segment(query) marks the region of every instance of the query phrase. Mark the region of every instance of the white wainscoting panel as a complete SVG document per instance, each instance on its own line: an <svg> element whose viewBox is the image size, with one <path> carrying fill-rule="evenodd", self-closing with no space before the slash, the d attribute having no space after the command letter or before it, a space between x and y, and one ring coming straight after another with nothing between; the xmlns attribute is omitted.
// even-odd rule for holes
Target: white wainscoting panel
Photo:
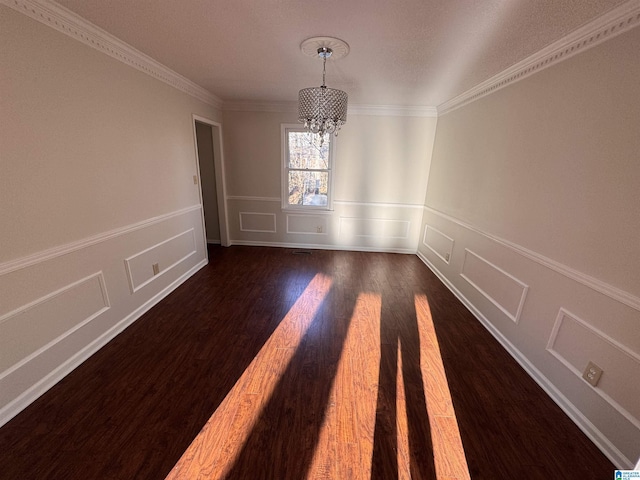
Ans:
<svg viewBox="0 0 640 480"><path fill-rule="evenodd" d="M247 232L276 233L276 215L272 213L246 212L239 212L240 231Z"/></svg>
<svg viewBox="0 0 640 480"><path fill-rule="evenodd" d="M102 272L98 272L61 288L1 316L0 321L0 336L3 340L4 347L0 352L0 378L5 377L62 337L70 334L110 308L106 285Z"/></svg>
<svg viewBox="0 0 640 480"><path fill-rule="evenodd" d="M0 264L0 426L8 421L161 300L207 263L202 220L201 204L188 207L117 228ZM159 263L160 273L153 276L153 263ZM141 288L149 279L153 279L145 289Z"/></svg>
<svg viewBox="0 0 640 480"><path fill-rule="evenodd" d="M505 247L523 257L567 277L600 293L608 297L631 307L640 312L640 297L639 297L610 284L544 256L525 247L485 231L473 225L432 208L428 207L423 207L426 213L435 215L441 219L452 223L464 229L477 234L503 247Z"/></svg>
<svg viewBox="0 0 640 480"><path fill-rule="evenodd" d="M449 265L440 261L428 246L431 240L419 242L418 255L454 293L550 396L619 469L631 469L640 453L638 442L640 431L639 417L640 373L638 358L640 353L639 317L640 299L600 280L586 275L541 255L437 210L425 206L422 224L423 240L427 224L455 239L455 249ZM588 361L593 361L605 371L596 389L580 378ZM517 323L517 328L507 321L504 315ZM577 313L585 322L569 311Z"/></svg>
<svg viewBox="0 0 640 480"><path fill-rule="evenodd" d="M410 225L411 221L402 220L375 218L340 217L340 236L349 238L358 237L386 238L407 239L409 235Z"/></svg>
<svg viewBox="0 0 640 480"><path fill-rule="evenodd" d="M315 215L293 214L286 214L286 234L303 234L324 235L328 235L328 221L329 219L327 215Z"/></svg>
<svg viewBox="0 0 640 480"><path fill-rule="evenodd" d="M196 254L196 242L194 229L192 228L143 250L125 259L125 264L131 293L134 293L164 273L170 270L190 257ZM159 272L154 275L153 264L158 264L159 268Z"/></svg>
<svg viewBox="0 0 640 480"><path fill-rule="evenodd" d="M427 224L425 226L423 238L423 244L428 248L444 262L449 264L453 251L454 243L454 239L446 235L435 228Z"/></svg>
<svg viewBox="0 0 640 480"><path fill-rule="evenodd" d="M465 280L513 321L518 324L528 290L528 286L510 274L468 249L465 249L465 258L460 276Z"/></svg>
<svg viewBox="0 0 640 480"><path fill-rule="evenodd" d="M594 327L584 320L562 308L559 312L546 349L578 377L582 377L583 372L589 361L593 362L603 369L603 374L594 390L624 416L638 428L640 428L640 384L628 380L640 377L640 355Z"/></svg>
<svg viewBox="0 0 640 480"><path fill-rule="evenodd" d="M229 218L238 220L230 222L230 242L235 245L256 245L295 248L339 249L365 251L381 251L399 253L415 253L420 239L420 224L422 220L423 205L357 202L334 200L334 210L282 209L278 198L262 197L229 196Z"/></svg>

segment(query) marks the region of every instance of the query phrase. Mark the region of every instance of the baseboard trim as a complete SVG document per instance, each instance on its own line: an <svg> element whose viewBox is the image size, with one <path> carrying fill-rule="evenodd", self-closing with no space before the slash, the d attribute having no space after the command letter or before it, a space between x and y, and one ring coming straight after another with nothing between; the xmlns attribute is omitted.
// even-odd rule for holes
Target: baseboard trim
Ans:
<svg viewBox="0 0 640 480"><path fill-rule="evenodd" d="M295 248L323 250L352 251L387 253L412 254L416 254L416 250L408 248L391 248L371 247L348 245L322 244L295 243L281 242L267 242L238 240L231 240L229 245L246 246L275 247L280 248Z"/></svg>
<svg viewBox="0 0 640 480"><path fill-rule="evenodd" d="M589 419L540 372L504 335L448 280L428 258L418 251L417 256L443 283L463 304L533 379L581 430L618 468L625 469L633 468L634 463L625 456Z"/></svg>
<svg viewBox="0 0 640 480"><path fill-rule="evenodd" d="M162 300L199 270L207 265L208 261L204 259L128 315L112 327L60 365L12 401L0 409L0 427L12 419L86 360Z"/></svg>

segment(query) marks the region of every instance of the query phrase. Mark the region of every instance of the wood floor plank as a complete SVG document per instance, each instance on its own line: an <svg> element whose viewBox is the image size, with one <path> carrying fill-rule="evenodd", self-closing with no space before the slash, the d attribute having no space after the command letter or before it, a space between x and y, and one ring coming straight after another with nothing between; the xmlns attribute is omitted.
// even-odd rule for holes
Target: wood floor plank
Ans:
<svg viewBox="0 0 640 480"><path fill-rule="evenodd" d="M613 466L468 311L414 255L314 250L310 255L296 255L289 249L251 247L209 248L210 263L0 430L0 480L80 479L216 479L237 480L368 479L498 480L520 478L531 480L557 478L591 480L612 477Z"/></svg>
<svg viewBox="0 0 640 480"><path fill-rule="evenodd" d="M381 306L381 298L377 294L366 292L355 313L352 321L353 335L345 350L350 366L350 377L345 377L343 381L352 385L354 395L349 402L348 396L344 397L346 415L352 409L354 434L357 442L340 445L343 451L341 457L347 460L339 462L338 478L350 478L354 479L367 478L373 456L373 443L376 413L376 406L378 386L378 376L380 360L380 333L378 323L370 320L380 318ZM358 398L358 402L353 402L353 398Z"/></svg>

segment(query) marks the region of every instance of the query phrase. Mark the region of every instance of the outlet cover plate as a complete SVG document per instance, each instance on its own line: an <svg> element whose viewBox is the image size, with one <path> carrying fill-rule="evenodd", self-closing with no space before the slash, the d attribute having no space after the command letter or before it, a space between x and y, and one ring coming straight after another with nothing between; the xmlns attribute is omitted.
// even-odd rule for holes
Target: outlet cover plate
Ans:
<svg viewBox="0 0 640 480"><path fill-rule="evenodd" d="M593 386L597 386L599 380L602 375L603 371L599 366L594 363L590 361L584 371L582 377L589 383Z"/></svg>

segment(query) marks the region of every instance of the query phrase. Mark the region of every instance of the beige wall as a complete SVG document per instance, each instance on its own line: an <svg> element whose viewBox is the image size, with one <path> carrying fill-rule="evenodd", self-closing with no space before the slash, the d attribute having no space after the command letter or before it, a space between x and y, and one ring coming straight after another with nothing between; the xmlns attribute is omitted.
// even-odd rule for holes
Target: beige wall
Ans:
<svg viewBox="0 0 640 480"><path fill-rule="evenodd" d="M0 224L12 226L0 252L0 261L5 261L198 203L198 192L192 181L195 167L191 113L213 116L212 108L150 77L2 6L2 93L0 102L3 137L0 181L3 199L11 208L0 209Z"/></svg>
<svg viewBox="0 0 640 480"><path fill-rule="evenodd" d="M229 218L231 242L250 244L297 245L415 252L417 243L435 130L436 118L391 116L350 115L336 140L336 155L334 165L334 211L312 213L283 211L281 207L281 124L297 124L296 113L268 112L224 111L224 136L227 191L229 196Z"/></svg>
<svg viewBox="0 0 640 480"><path fill-rule="evenodd" d="M197 174L192 113L216 120L220 115L210 106L69 37L0 4L0 190L0 424L9 418L206 262L199 193L192 177ZM160 274L153 276L152 264L159 263Z"/></svg>
<svg viewBox="0 0 640 480"><path fill-rule="evenodd" d="M191 178L197 174L192 115L223 121L229 232L231 243L416 252L427 262L551 395L619 466L630 467L640 454L640 327L640 260L636 243L640 235L639 186L640 64L640 28L630 32L437 119L433 118L351 115L336 144L334 211L310 214L281 210L280 124L297 122L294 113L226 111L223 115L203 103L0 4L0 379L0 425L11 417L207 262L198 189ZM596 390L579 378L589 359L605 369ZM154 275L151 266L158 262L160 275Z"/></svg>
<svg viewBox="0 0 640 480"><path fill-rule="evenodd" d="M419 254L434 267L530 371L618 463L630 467L640 455L640 289L640 217L637 210L640 205L640 133L640 60L640 29L635 29L439 118L429 180ZM593 361L605 369L600 384L594 389L579 378L588 361Z"/></svg>

